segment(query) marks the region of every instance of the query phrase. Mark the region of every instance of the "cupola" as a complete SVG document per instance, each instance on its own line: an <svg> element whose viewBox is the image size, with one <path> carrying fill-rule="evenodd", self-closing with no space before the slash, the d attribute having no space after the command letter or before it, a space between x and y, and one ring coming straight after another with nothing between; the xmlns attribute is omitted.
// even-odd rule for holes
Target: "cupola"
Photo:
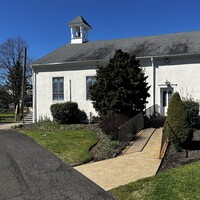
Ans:
<svg viewBox="0 0 200 200"><path fill-rule="evenodd" d="M88 42L88 34L89 30L93 29L92 28L85 20L82 16L79 16L77 17L68 23L69 28L70 26L71 32L71 44L80 44Z"/></svg>

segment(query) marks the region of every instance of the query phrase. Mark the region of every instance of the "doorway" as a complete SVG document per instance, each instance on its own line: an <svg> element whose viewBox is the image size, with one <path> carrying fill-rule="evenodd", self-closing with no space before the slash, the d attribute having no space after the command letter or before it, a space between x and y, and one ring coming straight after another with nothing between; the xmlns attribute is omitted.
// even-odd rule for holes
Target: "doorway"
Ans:
<svg viewBox="0 0 200 200"><path fill-rule="evenodd" d="M168 87L164 88L160 88L160 101L161 101L160 103L161 115L165 116L167 115L167 111L169 104L171 98L174 91L175 90L171 87Z"/></svg>

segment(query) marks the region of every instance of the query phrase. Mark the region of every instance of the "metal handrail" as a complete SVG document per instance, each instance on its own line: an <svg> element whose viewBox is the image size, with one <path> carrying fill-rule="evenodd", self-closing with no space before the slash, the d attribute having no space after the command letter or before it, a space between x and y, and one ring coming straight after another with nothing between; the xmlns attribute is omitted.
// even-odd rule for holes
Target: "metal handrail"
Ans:
<svg viewBox="0 0 200 200"><path fill-rule="evenodd" d="M167 135L166 130L168 126L170 130L169 129L170 132L169 133L170 135L171 130L176 138L177 140L178 138L175 133L175 132L170 124L167 120L166 118L163 128L163 131L161 141L160 153L160 157L159 158L163 157L162 156L163 150L164 147L168 148L164 145L167 143L167 145L169 141Z"/></svg>
<svg viewBox="0 0 200 200"><path fill-rule="evenodd" d="M179 138L178 138L176 133L169 122L167 120L166 118L166 120L163 127L163 133L162 137L161 152L164 145L165 141L166 143L167 137L167 133L166 135L165 130L167 127L168 126L170 130L168 131L170 131L169 134L172 135L170 134L172 130L173 136L175 136L175 140L178 141L179 144L181 144L181 142ZM188 157L188 151L186 147L185 151L186 149L186 157ZM171 140L171 138L168 139Z"/></svg>
<svg viewBox="0 0 200 200"><path fill-rule="evenodd" d="M118 135L119 145L119 149L123 149L136 134L138 132L142 129L144 128L144 119L142 113L140 113L134 117L124 124L118 128Z"/></svg>

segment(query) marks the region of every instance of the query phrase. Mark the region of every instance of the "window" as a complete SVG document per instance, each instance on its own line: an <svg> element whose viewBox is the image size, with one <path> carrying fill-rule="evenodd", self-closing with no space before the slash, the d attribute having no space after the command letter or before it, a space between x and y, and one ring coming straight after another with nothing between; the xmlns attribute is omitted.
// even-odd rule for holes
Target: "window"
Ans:
<svg viewBox="0 0 200 200"><path fill-rule="evenodd" d="M167 101L166 103L167 97L167 92L165 91L163 91L163 107L166 107L167 103L166 105Z"/></svg>
<svg viewBox="0 0 200 200"><path fill-rule="evenodd" d="M64 100L64 78L62 77L57 77L53 78L53 100Z"/></svg>
<svg viewBox="0 0 200 200"><path fill-rule="evenodd" d="M87 76L86 79L86 100L91 100L91 96L90 91L91 86L93 86L96 81L96 77L94 76Z"/></svg>

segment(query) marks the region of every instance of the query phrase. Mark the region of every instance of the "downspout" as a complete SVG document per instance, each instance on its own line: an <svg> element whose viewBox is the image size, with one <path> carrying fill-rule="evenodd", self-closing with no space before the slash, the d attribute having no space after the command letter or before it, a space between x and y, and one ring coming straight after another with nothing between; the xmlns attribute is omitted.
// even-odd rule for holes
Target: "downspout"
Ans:
<svg viewBox="0 0 200 200"><path fill-rule="evenodd" d="M36 93L37 95L36 90L36 71L35 73L33 69L32 73L33 71L33 123L36 123L37 121L37 110L36 112L37 108L37 100Z"/></svg>
<svg viewBox="0 0 200 200"><path fill-rule="evenodd" d="M71 90L71 78L69 81L69 90L70 102L72 101Z"/></svg>
<svg viewBox="0 0 200 200"><path fill-rule="evenodd" d="M154 59L155 58L151 57L151 62L153 70L153 116L155 116L156 112L155 97L156 93L155 95L156 91L156 69L154 61Z"/></svg>

